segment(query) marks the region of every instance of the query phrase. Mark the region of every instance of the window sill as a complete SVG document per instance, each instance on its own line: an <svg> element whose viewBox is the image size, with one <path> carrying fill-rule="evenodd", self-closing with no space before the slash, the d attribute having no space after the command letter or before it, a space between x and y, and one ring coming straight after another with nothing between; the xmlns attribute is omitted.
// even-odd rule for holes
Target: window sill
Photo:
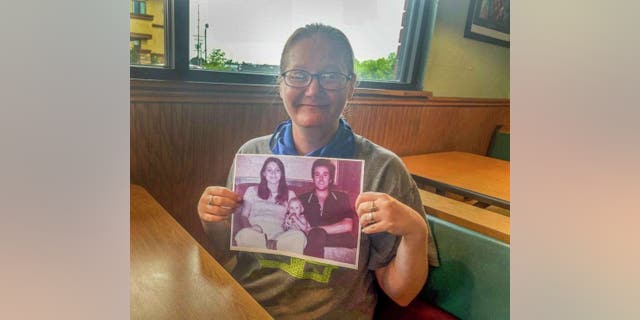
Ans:
<svg viewBox="0 0 640 320"><path fill-rule="evenodd" d="M137 33L130 32L130 40L147 40L152 39L152 35L149 34Z"/></svg>
<svg viewBox="0 0 640 320"><path fill-rule="evenodd" d="M130 86L131 102L173 102L214 103L259 103L272 104L276 101L280 103L277 85L233 84L225 84L213 83L131 79ZM424 105L432 96L432 92L420 91L411 91L358 88L349 102L350 105L364 104L369 105L375 104L394 105Z"/></svg>
<svg viewBox="0 0 640 320"><path fill-rule="evenodd" d="M154 16L153 15L141 14L134 13L130 13L130 18L133 19L146 20L150 21L153 20Z"/></svg>

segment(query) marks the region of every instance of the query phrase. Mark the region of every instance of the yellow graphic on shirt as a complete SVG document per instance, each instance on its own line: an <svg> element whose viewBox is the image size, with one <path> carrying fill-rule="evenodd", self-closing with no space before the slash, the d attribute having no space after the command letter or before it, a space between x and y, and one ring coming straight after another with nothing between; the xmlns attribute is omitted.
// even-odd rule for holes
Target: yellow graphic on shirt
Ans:
<svg viewBox="0 0 640 320"><path fill-rule="evenodd" d="M258 260L262 268L277 268L282 270L290 275L299 279L308 279L327 284L331 277L332 271L339 267L326 264L311 262L299 258L291 257L290 263L287 263L279 261L264 259L258 259ZM315 268L322 268L322 272L310 271L304 271L306 265L317 267Z"/></svg>

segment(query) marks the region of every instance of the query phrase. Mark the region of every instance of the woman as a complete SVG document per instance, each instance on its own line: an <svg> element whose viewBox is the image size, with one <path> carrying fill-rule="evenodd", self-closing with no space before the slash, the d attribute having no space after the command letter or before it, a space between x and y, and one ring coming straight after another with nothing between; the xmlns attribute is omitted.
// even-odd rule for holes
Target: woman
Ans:
<svg viewBox="0 0 640 320"><path fill-rule="evenodd" d="M289 200L296 197L295 193L287 188L284 165L280 159L274 157L270 157L265 160L260 173L260 185L248 187L244 194L242 212L239 217L242 229L238 231L234 238L238 246L255 248L283 250L302 254L306 243L306 237L303 232L296 230L290 230L286 232L283 228L284 219L287 212Z"/></svg>
<svg viewBox="0 0 640 320"><path fill-rule="evenodd" d="M371 319L377 299L374 282L376 280L381 289L398 304L407 305L421 290L427 278L428 268L427 256L432 264L437 265L436 253L415 183L398 157L391 152L354 133L341 116L347 101L354 94L356 78L353 65L354 57L349 41L340 30L320 24L312 24L296 30L286 42L281 56L279 92L290 119L278 126L272 135L253 139L243 145L238 153L251 153L301 155L361 159L365 160L364 191L356 200L355 206L363 234L361 238L358 270L317 264L294 258L272 255L240 252L234 256L228 250L228 216L241 199L226 187L214 186L205 189L198 204L198 213L205 229L220 252L216 253L240 284L275 318L320 318Z"/></svg>

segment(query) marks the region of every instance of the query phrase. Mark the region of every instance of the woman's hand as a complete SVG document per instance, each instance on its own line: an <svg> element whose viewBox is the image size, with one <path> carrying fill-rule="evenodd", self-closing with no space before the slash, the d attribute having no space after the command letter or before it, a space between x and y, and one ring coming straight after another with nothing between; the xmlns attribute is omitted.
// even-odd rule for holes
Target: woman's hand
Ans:
<svg viewBox="0 0 640 320"><path fill-rule="evenodd" d="M362 230L366 234L370 234L382 232L387 232L394 235L426 238L427 232L427 227L425 222L418 212L387 194L374 192L365 192L360 194L356 200L356 210Z"/></svg>
<svg viewBox="0 0 640 320"><path fill-rule="evenodd" d="M402 237L397 249L395 257L385 266L375 270L376 280L382 289L393 301L402 306L407 306L418 294L426 281L428 273L427 256L427 241L428 229L424 218L416 211L387 194L371 192L367 192L359 195L356 201L356 209L363 232L367 234L385 232Z"/></svg>
<svg viewBox="0 0 640 320"><path fill-rule="evenodd" d="M197 208L200 219L205 222L217 222L228 219L229 215L239 206L242 199L240 196L227 188L218 186L209 186L204 191L198 202Z"/></svg>

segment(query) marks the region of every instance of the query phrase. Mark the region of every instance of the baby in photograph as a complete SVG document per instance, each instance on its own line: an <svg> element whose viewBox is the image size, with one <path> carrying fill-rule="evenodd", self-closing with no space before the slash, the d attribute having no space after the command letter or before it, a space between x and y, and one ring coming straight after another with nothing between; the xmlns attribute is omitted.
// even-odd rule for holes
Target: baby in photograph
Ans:
<svg viewBox="0 0 640 320"><path fill-rule="evenodd" d="M306 233L310 226L308 222L303 213L304 212L304 208L301 202L298 198L293 198L289 200L288 211L285 217L283 225L283 229L286 231L293 230L297 230L302 231Z"/></svg>
<svg viewBox="0 0 640 320"><path fill-rule="evenodd" d="M282 231L274 237L276 239L269 239L265 233L266 247L269 249L291 251L291 252L302 253L302 250L306 244L306 232L311 227L303 214L304 208L300 200L294 197L288 201L287 212L285 215L282 225ZM286 243L292 240L291 236L295 236L296 233L301 235L304 240L301 247L299 241L294 241L297 243ZM255 225L254 228L259 226Z"/></svg>

